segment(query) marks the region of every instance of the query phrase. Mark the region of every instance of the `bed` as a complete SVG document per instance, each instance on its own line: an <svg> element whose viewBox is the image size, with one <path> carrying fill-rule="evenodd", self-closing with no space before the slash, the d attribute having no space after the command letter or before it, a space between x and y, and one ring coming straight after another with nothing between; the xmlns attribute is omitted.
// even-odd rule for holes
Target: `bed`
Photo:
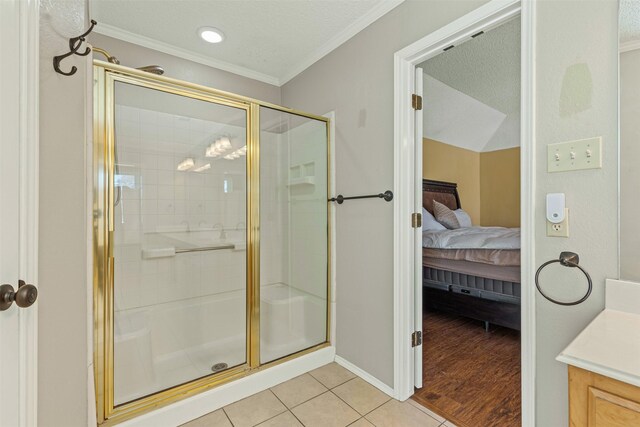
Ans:
<svg viewBox="0 0 640 427"><path fill-rule="evenodd" d="M472 227L453 230L435 231L423 231L423 306L427 308L484 321L486 330L491 323L520 331L520 230L498 227ZM433 215L434 200L445 205L452 210L460 209L461 205L456 183L438 181L423 179L423 207Z"/></svg>

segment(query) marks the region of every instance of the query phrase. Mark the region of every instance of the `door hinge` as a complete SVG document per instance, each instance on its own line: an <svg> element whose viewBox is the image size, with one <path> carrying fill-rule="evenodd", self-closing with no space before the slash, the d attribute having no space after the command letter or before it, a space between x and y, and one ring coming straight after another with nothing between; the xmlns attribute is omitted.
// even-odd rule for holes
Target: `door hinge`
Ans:
<svg viewBox="0 0 640 427"><path fill-rule="evenodd" d="M422 345L422 331L416 331L412 333L411 341L412 343L412 347L416 347Z"/></svg>
<svg viewBox="0 0 640 427"><path fill-rule="evenodd" d="M415 110L422 110L422 96L416 95L417 94L412 94L412 108Z"/></svg>
<svg viewBox="0 0 640 427"><path fill-rule="evenodd" d="M422 226L422 214L420 213L412 213L411 220L412 228L421 228Z"/></svg>

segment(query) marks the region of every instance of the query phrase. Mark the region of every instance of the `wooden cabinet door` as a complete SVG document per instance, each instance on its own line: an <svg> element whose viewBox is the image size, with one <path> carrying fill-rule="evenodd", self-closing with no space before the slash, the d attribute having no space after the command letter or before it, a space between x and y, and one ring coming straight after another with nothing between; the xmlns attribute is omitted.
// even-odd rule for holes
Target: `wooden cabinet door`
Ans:
<svg viewBox="0 0 640 427"><path fill-rule="evenodd" d="M593 387L589 387L588 392L588 427L619 427L640 426L640 402L624 398L604 390Z"/></svg>

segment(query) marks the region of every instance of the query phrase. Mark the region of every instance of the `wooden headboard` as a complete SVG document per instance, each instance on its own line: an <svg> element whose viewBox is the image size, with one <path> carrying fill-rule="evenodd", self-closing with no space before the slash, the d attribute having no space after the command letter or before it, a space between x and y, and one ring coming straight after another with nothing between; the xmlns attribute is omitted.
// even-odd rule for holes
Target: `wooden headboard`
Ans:
<svg viewBox="0 0 640 427"><path fill-rule="evenodd" d="M433 201L435 200L454 210L461 208L459 196L457 189L457 184L448 182L423 179L423 183L422 187L423 193L423 207L433 214Z"/></svg>

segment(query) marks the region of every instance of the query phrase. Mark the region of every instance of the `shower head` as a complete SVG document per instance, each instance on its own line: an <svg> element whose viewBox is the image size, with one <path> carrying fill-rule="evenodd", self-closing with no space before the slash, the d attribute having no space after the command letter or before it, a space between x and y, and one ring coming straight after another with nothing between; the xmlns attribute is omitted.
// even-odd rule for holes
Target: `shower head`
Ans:
<svg viewBox="0 0 640 427"><path fill-rule="evenodd" d="M139 70L151 73L158 75L162 75L164 74L164 70L161 66L157 65L148 65L150 66L145 66L137 68Z"/></svg>
<svg viewBox="0 0 640 427"><path fill-rule="evenodd" d="M157 65L150 65L148 66L143 66L136 69L147 72L158 75L164 75L164 70L161 66ZM103 49L96 47L92 47L92 50L105 56L108 62L119 65L120 61L115 57L111 55Z"/></svg>

